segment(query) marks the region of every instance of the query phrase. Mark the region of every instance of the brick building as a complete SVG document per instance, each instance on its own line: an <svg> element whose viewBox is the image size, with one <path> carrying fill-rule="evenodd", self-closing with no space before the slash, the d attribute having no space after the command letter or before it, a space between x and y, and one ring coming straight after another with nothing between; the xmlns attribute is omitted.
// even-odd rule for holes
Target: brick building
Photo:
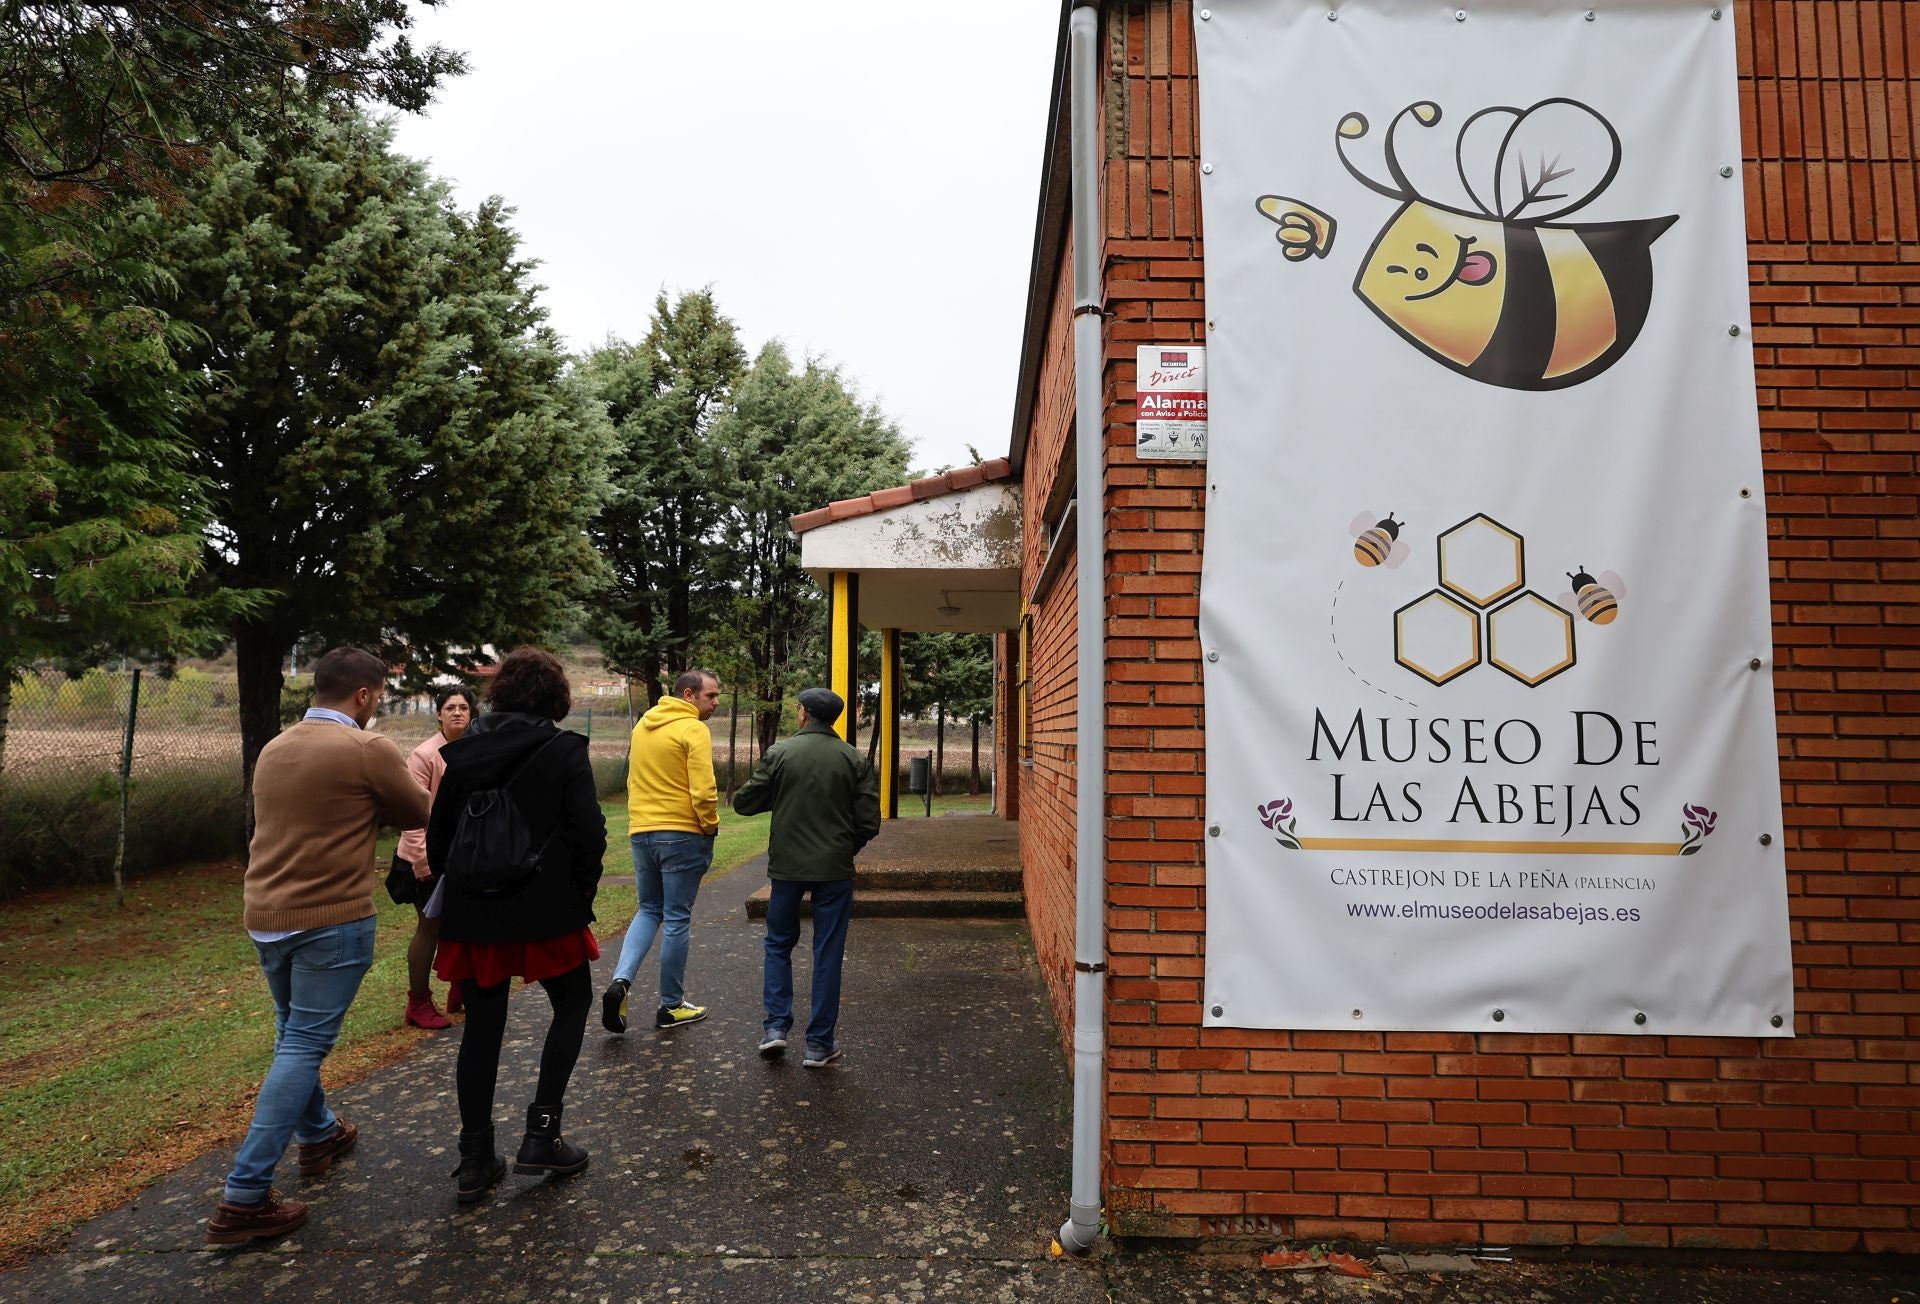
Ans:
<svg viewBox="0 0 1920 1304"><path fill-rule="evenodd" d="M1417 1242L1920 1252L1920 723L1920 404L1910 379L1920 362L1920 184L1913 161L1920 4L1804 0L1736 4L1753 322L1766 474L1796 1009L1794 1039L1203 1030L1205 707L1196 630L1206 468L1139 461L1133 451L1135 346L1205 341L1192 8L1166 0L1108 1L1099 8L1104 130L1102 250L1106 755L1104 1193L1113 1226L1140 1235L1272 1234ZM1064 1040L1073 1020L1075 735L1074 391L1065 12L1009 461L1021 488L1023 621L1003 641L1002 810L1020 817L1028 918Z"/></svg>
<svg viewBox="0 0 1920 1304"><path fill-rule="evenodd" d="M1795 1012L1792 1038L1267 1030L1204 1027L1206 708L1198 630L1206 465L1141 460L1135 454L1134 354L1139 345L1204 344L1206 335L1193 7L1172 0L1064 0L1009 457L796 517L809 564L834 596L835 682L853 690L846 656L861 622L888 632L890 696L900 628L1000 630L997 808L1019 822L1027 917L1064 1048L1086 1051L1075 992L1102 964L1076 954L1076 798L1083 775L1104 774L1100 1193L1111 1225L1123 1233L1468 1244L1920 1253L1920 5L1895 0L1772 0L1726 6L1736 27L1754 354L1767 509ZM1077 440L1097 423L1104 754L1079 756ZM1094 290L1075 286L1068 16L1095 17L1100 120ZM1076 416L1075 323L1098 314L1098 422ZM897 756L885 763L889 805L897 801Z"/></svg>

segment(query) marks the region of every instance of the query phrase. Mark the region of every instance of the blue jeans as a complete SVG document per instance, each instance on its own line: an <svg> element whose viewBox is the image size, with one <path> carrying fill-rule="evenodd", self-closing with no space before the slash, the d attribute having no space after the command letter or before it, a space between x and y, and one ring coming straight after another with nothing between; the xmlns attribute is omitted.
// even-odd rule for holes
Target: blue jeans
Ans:
<svg viewBox="0 0 1920 1304"><path fill-rule="evenodd" d="M811 893L813 909L813 958L810 1011L805 1040L810 1048L829 1049L834 1046L840 997L842 966L853 897L852 879L823 882L772 880L766 920L763 979L764 1029L785 1034L792 1027L792 951L799 938L801 899Z"/></svg>
<svg viewBox="0 0 1920 1304"><path fill-rule="evenodd" d="M714 839L704 835L679 831L652 831L633 835L631 843L640 906L627 931L614 975L631 986L657 932L661 935L660 1007L678 1007L684 999L684 977L689 946L690 918L701 880L712 864Z"/></svg>
<svg viewBox="0 0 1920 1304"><path fill-rule="evenodd" d="M259 1203L271 1187L274 1170L292 1139L304 1144L327 1140L338 1123L326 1100L319 1078L320 1065L337 1039L344 1017L372 963L377 916L361 920L309 930L273 943L254 943L275 1007L275 1047L273 1061L257 1097L253 1119L226 1183L225 1200L237 1204Z"/></svg>

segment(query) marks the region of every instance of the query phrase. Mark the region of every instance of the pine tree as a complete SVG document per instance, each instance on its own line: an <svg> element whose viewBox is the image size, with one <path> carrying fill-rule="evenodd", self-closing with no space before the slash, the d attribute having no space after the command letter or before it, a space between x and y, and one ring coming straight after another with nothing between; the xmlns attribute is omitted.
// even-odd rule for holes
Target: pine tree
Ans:
<svg viewBox="0 0 1920 1304"><path fill-rule="evenodd" d="M204 487L189 471L189 447L182 430L182 382L168 348L184 332L135 296L160 292L166 283L111 216L94 215L58 234L0 202L0 288L0 764L3 768L12 687L36 661L52 660L77 668L116 654L168 655L190 648L209 623L248 605L244 593L197 600L187 591L201 564L201 532L208 518Z"/></svg>
<svg viewBox="0 0 1920 1304"><path fill-rule="evenodd" d="M613 339L588 354L579 370L606 407L616 434L608 498L592 526L592 536L614 574L589 621L609 666L642 682L649 706L661 695L665 675L685 668L697 637L720 616L727 595L714 559L716 533L732 488L712 433L747 362L733 322L718 311L710 291L689 292L670 305L665 294L658 295L648 335L636 346Z"/></svg>
<svg viewBox="0 0 1920 1304"><path fill-rule="evenodd" d="M936 752L932 783L937 795L944 761L945 726L947 719L965 717L974 723L970 789L978 792L978 720L991 710L993 690L993 654L991 636L983 633L920 632L903 639L903 710L919 717L932 710L936 718Z"/></svg>
<svg viewBox="0 0 1920 1304"><path fill-rule="evenodd" d="M0 171L33 187L84 187L123 191L172 190L178 171L197 165L211 145L276 124L292 99L378 100L405 110L424 107L440 79L463 71L462 58L436 45L417 50L406 36L412 20L407 0L120 0L8 0L0 6Z"/></svg>
<svg viewBox="0 0 1920 1304"><path fill-rule="evenodd" d="M391 153L389 127L354 116L305 113L281 133L219 152L184 204L153 218L164 257L180 288L174 310L199 332L181 363L213 378L190 412L194 470L215 487L206 569L219 586L273 591L271 602L229 625L237 653L245 775L279 726L283 662L297 640L358 641L382 649L390 660L459 668L478 662L482 645L537 640L566 621L571 603L604 575L583 531L602 493L607 423L587 389L568 375L499 200L463 215L417 164Z"/></svg>
<svg viewBox="0 0 1920 1304"><path fill-rule="evenodd" d="M162 0L109 4L72 0L12 0L0 5L0 769L14 683L37 658L77 667L112 653L168 656L196 642L209 623L245 612L254 596L238 589L190 598L207 510L205 487L190 469L180 421L189 386L168 350L181 333L156 306L167 281L125 220L129 205L150 194L173 195L215 142L280 119L289 95L348 101L367 97L409 109L423 106L440 78L461 71L460 58L436 46L417 51L404 36L411 20L405 0Z"/></svg>
<svg viewBox="0 0 1920 1304"><path fill-rule="evenodd" d="M817 680L824 660L821 645L824 604L800 565L800 542L789 526L790 517L833 501L904 482L910 449L898 429L876 406L862 402L836 369L811 359L797 370L783 345L776 341L763 348L736 393L733 408L715 430L729 473L731 504L723 528L723 554L735 589L733 621L754 633L745 657L752 670L760 748L769 747L778 735L784 699L799 677Z"/></svg>

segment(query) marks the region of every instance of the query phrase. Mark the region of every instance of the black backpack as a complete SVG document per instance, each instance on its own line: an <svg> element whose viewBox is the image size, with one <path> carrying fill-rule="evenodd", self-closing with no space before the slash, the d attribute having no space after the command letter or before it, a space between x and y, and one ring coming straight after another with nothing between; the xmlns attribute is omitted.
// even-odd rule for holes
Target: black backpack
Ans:
<svg viewBox="0 0 1920 1304"><path fill-rule="evenodd" d="M470 792L461 811L447 856L445 872L464 892L476 896L498 896L516 891L539 872L542 855L558 826L558 820L537 849L511 792L512 785L542 752L564 734L559 732L535 749L500 786Z"/></svg>

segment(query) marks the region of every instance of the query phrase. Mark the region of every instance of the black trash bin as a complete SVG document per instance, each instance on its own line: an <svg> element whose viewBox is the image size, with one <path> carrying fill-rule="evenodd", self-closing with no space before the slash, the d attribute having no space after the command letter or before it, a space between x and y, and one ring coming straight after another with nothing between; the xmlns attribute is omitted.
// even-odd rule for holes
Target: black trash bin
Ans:
<svg viewBox="0 0 1920 1304"><path fill-rule="evenodd" d="M931 762L928 757L915 757L910 759L908 782L908 792L915 794L926 794L929 790L930 784Z"/></svg>

